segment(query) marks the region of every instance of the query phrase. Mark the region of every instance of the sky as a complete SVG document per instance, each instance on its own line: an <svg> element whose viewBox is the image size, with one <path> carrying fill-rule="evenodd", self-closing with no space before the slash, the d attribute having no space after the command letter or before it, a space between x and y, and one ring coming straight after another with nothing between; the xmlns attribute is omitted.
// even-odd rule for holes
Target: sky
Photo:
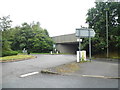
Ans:
<svg viewBox="0 0 120 90"><path fill-rule="evenodd" d="M95 6L95 0L1 0L0 3L0 17L5 16L6 16L10 15L10 19L14 22L12 22L12 27L21 25L23 22L32 23L33 21L38 22L36 21L40 22L41 27L48 30L50 37L55 36L67 34L75 33L75 29L78 28L80 28L81 25L85 27L88 27L88 24L84 23L86 22L86 15L89 9Z"/></svg>

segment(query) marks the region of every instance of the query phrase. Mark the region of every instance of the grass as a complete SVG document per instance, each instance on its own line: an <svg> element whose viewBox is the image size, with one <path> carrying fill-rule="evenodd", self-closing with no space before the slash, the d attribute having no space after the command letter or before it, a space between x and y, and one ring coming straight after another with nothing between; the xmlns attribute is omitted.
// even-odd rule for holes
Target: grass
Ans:
<svg viewBox="0 0 120 90"><path fill-rule="evenodd" d="M120 55L119 57L118 52L112 51L114 52L109 52L109 58L114 59L120 59ZM100 53L102 54L93 55L94 58L106 58L106 53Z"/></svg>
<svg viewBox="0 0 120 90"><path fill-rule="evenodd" d="M0 61L4 62L5 61L13 61L22 60L34 58L36 56L26 55L12 55L14 56L10 56L0 57Z"/></svg>
<svg viewBox="0 0 120 90"><path fill-rule="evenodd" d="M90 60L85 60L87 61L83 60L78 63L80 63L89 62L93 62Z"/></svg>
<svg viewBox="0 0 120 90"><path fill-rule="evenodd" d="M120 59L120 57L111 57L114 59Z"/></svg>
<svg viewBox="0 0 120 90"><path fill-rule="evenodd" d="M67 73L74 72L78 70L79 70L79 65L76 63L69 63L71 64L67 64L65 65L59 66L55 68L57 72L62 73Z"/></svg>
<svg viewBox="0 0 120 90"><path fill-rule="evenodd" d="M71 73L78 72L76 71L80 70L80 64L88 62L92 62L90 61L86 60L88 61L84 61L78 62L80 63L74 62L70 63L61 65L56 67L49 68L48 71L60 73L60 74L67 73L65 74Z"/></svg>

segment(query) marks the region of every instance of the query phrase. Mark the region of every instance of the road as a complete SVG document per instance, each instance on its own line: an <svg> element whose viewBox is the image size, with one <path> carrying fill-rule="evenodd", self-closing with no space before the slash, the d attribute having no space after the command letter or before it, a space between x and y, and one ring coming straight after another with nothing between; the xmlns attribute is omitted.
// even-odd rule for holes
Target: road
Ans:
<svg viewBox="0 0 120 90"><path fill-rule="evenodd" d="M38 57L37 58L28 60L14 62L2 63L2 88L117 88L118 86L118 80L116 79L109 79L97 78L83 77L71 75L72 76L55 75L41 74L41 73L34 75L22 78L21 79L20 75L32 72L39 71L40 71L45 68L53 67L67 63L71 62L76 61L76 56L74 55L34 55ZM116 67L118 66L116 63L114 67ZM95 68L96 67L92 68L95 69ZM108 64L103 64L106 65ZM106 63L105 61L104 63Z"/></svg>

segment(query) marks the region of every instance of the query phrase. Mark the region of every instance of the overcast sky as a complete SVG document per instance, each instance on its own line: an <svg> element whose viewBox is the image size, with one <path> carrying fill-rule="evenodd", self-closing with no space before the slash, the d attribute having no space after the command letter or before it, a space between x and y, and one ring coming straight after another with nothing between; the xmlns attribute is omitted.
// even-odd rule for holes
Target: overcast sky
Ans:
<svg viewBox="0 0 120 90"><path fill-rule="evenodd" d="M87 26L89 25L85 24L86 15L89 8L91 8L95 6L94 1L96 0L1 0L0 3L0 17L10 15L10 17L13 22L12 21L12 26L15 26L20 25L24 22L26 22L30 23L33 21L37 22L38 20L40 23L42 28L43 28L47 29L50 35L51 36L55 36L59 35L68 34L74 33L76 28L78 28L82 25L83 26Z"/></svg>

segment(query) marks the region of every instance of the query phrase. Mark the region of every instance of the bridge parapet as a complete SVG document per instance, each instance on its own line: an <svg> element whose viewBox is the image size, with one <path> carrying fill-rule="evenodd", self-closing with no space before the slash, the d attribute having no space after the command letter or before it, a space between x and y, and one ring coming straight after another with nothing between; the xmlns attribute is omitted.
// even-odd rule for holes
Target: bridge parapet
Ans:
<svg viewBox="0 0 120 90"><path fill-rule="evenodd" d="M72 43L77 42L77 36L76 38L75 33L71 34L63 35L52 37L52 38L55 43Z"/></svg>

